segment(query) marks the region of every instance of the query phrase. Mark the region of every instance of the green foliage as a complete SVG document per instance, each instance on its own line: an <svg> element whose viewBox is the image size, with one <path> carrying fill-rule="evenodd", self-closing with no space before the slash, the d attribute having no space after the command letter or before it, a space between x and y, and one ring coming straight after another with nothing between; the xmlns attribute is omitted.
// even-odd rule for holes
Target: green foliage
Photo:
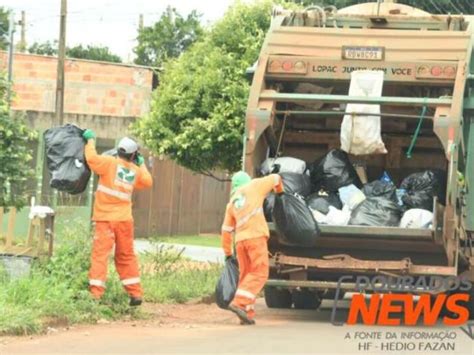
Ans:
<svg viewBox="0 0 474 355"><path fill-rule="evenodd" d="M145 300L149 302L170 303L183 303L196 298L212 295L219 276L221 272L221 266L216 264L211 264L191 262L182 257L182 253L185 247L179 251L171 247L165 247L156 244L154 250L146 253L143 257L143 263L142 270L146 270L144 271L141 278L145 292Z"/></svg>
<svg viewBox="0 0 474 355"><path fill-rule="evenodd" d="M137 317L141 314L130 309L127 296L123 291L122 285L115 274L108 279L106 296L99 302L94 301L89 295L88 288L88 275L91 239L90 234L85 226L76 226L65 231L53 257L49 260L44 260L34 264L30 276L13 280L0 279L0 334L29 334L43 331L49 322L70 324L80 322L94 322L100 319L116 319L126 314Z"/></svg>
<svg viewBox="0 0 474 355"><path fill-rule="evenodd" d="M66 57L72 58L92 60L110 62L121 63L122 61L120 57L110 52L109 48L104 46L86 45L88 46L78 45L74 47L66 47ZM58 54L58 42L56 40L52 42L48 41L44 42L36 42L31 45L28 49L29 53L42 55L55 56Z"/></svg>
<svg viewBox="0 0 474 355"><path fill-rule="evenodd" d="M221 247L221 240L220 236L216 235L211 235L207 236L201 235L193 235L189 236L160 236L156 237L157 242L166 243L191 245L210 247Z"/></svg>
<svg viewBox="0 0 474 355"><path fill-rule="evenodd" d="M7 94L9 86L4 76L0 75L0 206L8 206L23 207L27 201L25 189L27 179L32 177L33 171L29 167L28 162L32 159L31 152L28 146L29 141L35 138L35 133L28 128L22 116L18 114L12 116L7 99Z"/></svg>
<svg viewBox="0 0 474 355"><path fill-rule="evenodd" d="M236 3L215 26L177 60L167 63L163 74L160 78L160 88L155 92L150 113L135 125L135 131L145 142L147 146L159 154L167 155L182 165L197 172L208 174L215 169L234 171L239 169L242 146L242 137L244 126L245 108L249 90L249 84L245 76L245 70L257 60L260 48L269 25L272 4L269 0L252 4Z"/></svg>
<svg viewBox="0 0 474 355"><path fill-rule="evenodd" d="M157 67L161 67L166 60L170 58L176 58L201 36L203 31L199 21L200 16L194 10L185 18L177 12L175 8L168 7L165 11L154 25L144 27L139 32L137 40L138 44L134 51L137 56L135 63L137 64Z"/></svg>
<svg viewBox="0 0 474 355"><path fill-rule="evenodd" d="M93 60L111 62L120 63L122 62L121 58L117 55L111 53L108 47L87 45L85 48L81 45L74 46L76 47L67 48L66 53L67 57L73 58Z"/></svg>
<svg viewBox="0 0 474 355"><path fill-rule="evenodd" d="M8 36L9 20L9 11L4 8L5 7L0 7L0 50L6 50L7 48L9 39L7 38Z"/></svg>
<svg viewBox="0 0 474 355"><path fill-rule="evenodd" d="M119 319L123 317L142 318L147 316L144 310L128 307L128 298L111 262L106 292L99 303L90 297L88 289L88 274L92 241L88 227L71 221L70 226L60 236L54 255L50 260L42 260L33 264L30 275L19 279L10 280L0 265L0 336L6 334L29 334L42 332L51 324L54 328L57 324L94 323L101 319L112 320ZM145 302L181 303L196 298L212 294L220 271L220 266L190 262L182 257L179 252L157 245L155 249L140 257L142 266L141 276Z"/></svg>
<svg viewBox="0 0 474 355"><path fill-rule="evenodd" d="M42 42L35 42L28 48L28 52L32 54L44 55L53 56L57 55L58 51L58 41L56 40L52 42L48 41Z"/></svg>

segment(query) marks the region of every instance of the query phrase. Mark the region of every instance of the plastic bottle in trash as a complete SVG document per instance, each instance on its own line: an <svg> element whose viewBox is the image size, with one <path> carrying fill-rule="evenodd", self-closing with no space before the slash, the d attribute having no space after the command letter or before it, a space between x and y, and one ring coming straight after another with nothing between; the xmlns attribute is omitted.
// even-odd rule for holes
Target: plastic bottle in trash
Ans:
<svg viewBox="0 0 474 355"><path fill-rule="evenodd" d="M381 178L380 177L380 181L387 183L393 183L392 179L390 177L386 171L385 170Z"/></svg>
<svg viewBox="0 0 474 355"><path fill-rule="evenodd" d="M403 189L401 188L396 190L396 194L399 206L403 206L403 203L402 198L406 193L406 189Z"/></svg>

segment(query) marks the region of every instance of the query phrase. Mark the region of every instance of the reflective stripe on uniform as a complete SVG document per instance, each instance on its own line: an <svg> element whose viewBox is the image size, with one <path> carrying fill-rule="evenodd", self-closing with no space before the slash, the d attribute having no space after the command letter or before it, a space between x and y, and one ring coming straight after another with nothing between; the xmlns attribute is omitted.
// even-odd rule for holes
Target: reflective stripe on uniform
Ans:
<svg viewBox="0 0 474 355"><path fill-rule="evenodd" d="M100 191L108 195L116 197L123 200L130 201L131 201L132 197L133 196L129 193L124 192L112 189L107 187L103 185L98 185L97 191Z"/></svg>
<svg viewBox="0 0 474 355"><path fill-rule="evenodd" d="M236 293L235 294L236 296L240 296L253 300L257 297L252 293L248 291L241 289L237 289Z"/></svg>
<svg viewBox="0 0 474 355"><path fill-rule="evenodd" d="M222 227L222 231L231 232L235 231L234 230L234 228L230 226L223 225Z"/></svg>
<svg viewBox="0 0 474 355"><path fill-rule="evenodd" d="M133 278L125 279L121 280L122 284L126 286L127 285L137 284L140 283L140 278L138 277Z"/></svg>
<svg viewBox="0 0 474 355"><path fill-rule="evenodd" d="M106 286L105 282L101 280L94 279L90 279L89 281L89 285L92 286L96 286L105 288Z"/></svg>
<svg viewBox="0 0 474 355"><path fill-rule="evenodd" d="M243 225L249 221L251 217L252 217L258 214L259 213L263 213L263 208L261 207L255 209L248 214L243 217L237 221L236 226L237 227L239 227Z"/></svg>

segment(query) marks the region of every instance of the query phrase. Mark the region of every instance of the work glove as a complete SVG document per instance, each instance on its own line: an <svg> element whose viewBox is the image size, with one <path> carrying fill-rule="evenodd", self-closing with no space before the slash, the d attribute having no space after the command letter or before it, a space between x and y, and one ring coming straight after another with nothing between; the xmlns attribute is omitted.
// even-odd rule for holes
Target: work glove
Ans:
<svg viewBox="0 0 474 355"><path fill-rule="evenodd" d="M136 165L140 166L144 164L144 160L145 161L143 156L139 153L137 153L135 160Z"/></svg>
<svg viewBox="0 0 474 355"><path fill-rule="evenodd" d="M86 141L89 141L91 139L95 139L96 137L96 135L94 131L90 129L86 129L83 133L82 136Z"/></svg>
<svg viewBox="0 0 474 355"><path fill-rule="evenodd" d="M226 263L228 260L232 259L233 256L231 255L226 255L225 258Z"/></svg>

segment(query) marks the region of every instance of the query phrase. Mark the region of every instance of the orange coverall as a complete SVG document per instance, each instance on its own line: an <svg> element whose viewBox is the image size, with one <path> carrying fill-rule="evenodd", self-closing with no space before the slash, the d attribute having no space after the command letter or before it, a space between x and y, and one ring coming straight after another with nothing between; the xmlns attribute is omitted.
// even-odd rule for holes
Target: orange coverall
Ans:
<svg viewBox="0 0 474 355"><path fill-rule="evenodd" d="M255 314L254 305L257 295L264 286L269 274L269 262L267 242L269 235L269 229L263 213L263 203L266 196L273 190L278 193L284 192L281 177L275 173L266 177L254 179L249 183L238 189L232 196L227 206L222 229L222 246L226 256L232 255L232 232L235 233L236 250L240 273L238 288L232 304L246 311L249 318L253 318Z"/></svg>
<svg viewBox="0 0 474 355"><path fill-rule="evenodd" d="M104 294L107 275L108 256L115 244L115 264L122 283L130 297L142 297L142 291L140 281L138 263L134 251L133 243L134 237L134 226L132 214L132 194L134 189L148 188L152 186L152 178L144 163L139 167L135 164L117 157L97 155L94 140L89 140L85 148L85 156L90 169L99 176L98 188L95 194L95 199L93 215L93 220L96 224L89 275L90 291L94 298L98 299Z"/></svg>

